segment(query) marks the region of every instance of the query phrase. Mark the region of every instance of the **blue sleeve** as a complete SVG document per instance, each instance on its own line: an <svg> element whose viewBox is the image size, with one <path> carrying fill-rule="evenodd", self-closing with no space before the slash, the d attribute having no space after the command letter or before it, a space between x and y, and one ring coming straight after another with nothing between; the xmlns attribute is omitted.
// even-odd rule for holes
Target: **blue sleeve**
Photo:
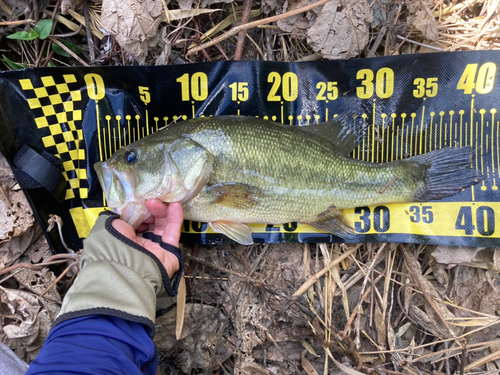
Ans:
<svg viewBox="0 0 500 375"><path fill-rule="evenodd" d="M35 360L31 364L27 374L128 374L132 375L141 374L156 374L158 362L158 357L155 345L143 325L112 316L98 315L92 315L63 321L51 330L41 351Z"/></svg>

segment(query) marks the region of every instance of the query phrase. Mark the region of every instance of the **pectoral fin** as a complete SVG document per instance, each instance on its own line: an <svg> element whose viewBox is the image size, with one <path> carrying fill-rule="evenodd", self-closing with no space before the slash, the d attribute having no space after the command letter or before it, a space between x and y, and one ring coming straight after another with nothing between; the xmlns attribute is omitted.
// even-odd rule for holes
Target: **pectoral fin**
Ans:
<svg viewBox="0 0 500 375"><path fill-rule="evenodd" d="M344 216L340 210L334 210L328 210L318 215L318 219L316 221L306 223L315 228L338 236L344 239L349 239L356 234L355 230L346 222Z"/></svg>
<svg viewBox="0 0 500 375"><path fill-rule="evenodd" d="M246 224L233 222L223 221L216 221L214 222L208 222L213 231L221 233L225 235L235 241L241 244L246 245L253 245L252 232L250 227Z"/></svg>
<svg viewBox="0 0 500 375"><path fill-rule="evenodd" d="M209 186L205 189L205 193L209 194L212 198L212 204L216 204L230 208L242 209L246 209L250 208L257 203L258 199L262 194L261 190L259 188L244 184L236 183L226 183L222 184L217 184Z"/></svg>

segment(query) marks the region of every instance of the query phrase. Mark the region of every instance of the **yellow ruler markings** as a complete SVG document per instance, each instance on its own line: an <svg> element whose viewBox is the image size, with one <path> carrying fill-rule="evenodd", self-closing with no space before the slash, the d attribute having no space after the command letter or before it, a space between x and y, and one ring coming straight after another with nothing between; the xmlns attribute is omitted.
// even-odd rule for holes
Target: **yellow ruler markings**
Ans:
<svg viewBox="0 0 500 375"><path fill-rule="evenodd" d="M434 146L433 150L439 149L438 148L438 140L439 126L436 121L436 123L434 127Z"/></svg>
<svg viewBox="0 0 500 375"><path fill-rule="evenodd" d="M98 134L99 151L100 159L101 161L105 160L103 157L102 147L101 130L100 118L98 102L96 99L96 118Z"/></svg>
<svg viewBox="0 0 500 375"><path fill-rule="evenodd" d="M109 154L110 157L112 155L112 151L111 134L111 127L110 123L111 117L110 115L106 115L107 127L107 133L109 149L108 148Z"/></svg>
<svg viewBox="0 0 500 375"><path fill-rule="evenodd" d="M140 126L139 119L140 121L140 117L141 116L137 115L135 116L136 122L137 134L136 132L137 139L134 139L134 142L140 139L141 139Z"/></svg>
<svg viewBox="0 0 500 375"><path fill-rule="evenodd" d="M410 144L410 150L409 157L411 157L413 156L414 138L414 126L416 115L416 113L412 113L411 115L411 119Z"/></svg>
<svg viewBox="0 0 500 375"><path fill-rule="evenodd" d="M458 144L458 123L455 119L455 133L451 135L453 136L450 140L450 145L456 147ZM453 112L454 115L456 113L452 111L449 113ZM451 139L453 139L453 143L452 144Z"/></svg>
<svg viewBox="0 0 500 375"><path fill-rule="evenodd" d="M402 120L401 127L401 133L400 148L400 152L399 159L403 159L404 157L404 147L403 147L405 143L404 141L405 139L405 135L407 135L406 131L405 133L405 128L404 124L406 116L406 113L402 113L401 116Z"/></svg>
<svg viewBox="0 0 500 375"><path fill-rule="evenodd" d="M422 154L423 152L422 148L423 144L424 136L424 132L425 120L424 122L425 114L425 106L423 106L422 109L421 120L420 125L420 129L418 133L420 135L419 144L419 149L418 154Z"/></svg>
<svg viewBox="0 0 500 375"><path fill-rule="evenodd" d="M497 148L496 146L497 154L497 169L499 177L500 179L500 145L498 144L500 140L500 121L497 121L497 138L496 136L497 142Z"/></svg>
<svg viewBox="0 0 500 375"><path fill-rule="evenodd" d="M401 116L403 119L401 126L404 132L405 132L405 136L404 149L403 148L403 139L401 139L401 159L404 159L408 153L408 126L405 126L406 113L401 114Z"/></svg>
<svg viewBox="0 0 500 375"><path fill-rule="evenodd" d="M391 113L392 123L392 132L391 156L391 160L389 161L395 161L394 154L397 143L397 135L395 141L395 123L396 115L394 112L392 115Z"/></svg>
<svg viewBox="0 0 500 375"><path fill-rule="evenodd" d="M473 130L474 118L474 96L473 94L471 100L470 117L470 121L469 126L470 124L470 129L469 144L467 145L473 146L472 142L473 138L473 134L474 128ZM477 157L477 154L476 155Z"/></svg>
<svg viewBox="0 0 500 375"><path fill-rule="evenodd" d="M440 117L439 135L439 148L441 149L443 146L443 141L442 143L443 137L443 121L444 111L440 111L439 113Z"/></svg>
<svg viewBox="0 0 500 375"><path fill-rule="evenodd" d="M492 173L491 174L493 182L493 185L492 190L496 191L498 188L496 184L495 165L495 149L494 145L495 135L494 131L495 127L495 118L496 108L495 110L494 108L490 110L491 116L491 137L490 135L491 143L490 145ZM497 148L496 149L499 153L498 149L500 145L498 145L499 140L498 139L498 132L497 134L497 139L496 137L497 144ZM498 122L497 124L497 133L498 131ZM497 162L498 164L498 160L497 158Z"/></svg>
<svg viewBox="0 0 500 375"><path fill-rule="evenodd" d="M447 125L447 130L445 133L445 146L453 147L452 141L453 137L453 117L454 111L449 111L449 125ZM448 127L449 129L449 135L448 132Z"/></svg>
<svg viewBox="0 0 500 375"><path fill-rule="evenodd" d="M384 228L383 232L376 230L373 214L379 206L370 206L371 217L368 230L362 234L401 234L410 233L414 235L431 236L500 238L500 220L494 218L495 212L500 212L500 202L457 202L453 206L448 203L431 202L419 203L400 203L388 204L383 207L389 211L388 223L384 223L382 215L378 224ZM308 225L298 223L295 230L289 230L291 225L273 225L273 232L280 233L313 233L318 231ZM347 223L356 229L357 223L363 229L366 223L361 223L360 214L356 214L354 208L342 210ZM270 233L266 228L267 224L249 224L254 233ZM193 230L191 226L184 232L196 234L200 232ZM208 226L202 233L215 233Z"/></svg>
<svg viewBox="0 0 500 375"><path fill-rule="evenodd" d="M487 111L484 109L479 110L481 117L480 134L480 138L478 139L476 134L476 143L476 148L480 148L480 152L481 162L481 171L484 176L484 151L488 152L487 147L488 149L488 136L486 133L486 141L485 139L486 151L484 147L479 147L479 143L483 145L483 139L485 136L485 131L484 127L485 127L484 115ZM487 190L487 188L485 184L485 179L483 179L482 182L481 190ZM477 126L476 124L476 133L479 132L478 131ZM478 162L476 159L476 167L477 169ZM486 122L486 126L489 127L489 125L487 121ZM489 173L487 176L488 176L489 179Z"/></svg>
<svg viewBox="0 0 500 375"><path fill-rule="evenodd" d="M365 161L366 148L365 141L367 142L365 134L363 134L362 149L361 160ZM362 114L363 123L362 125L363 133L365 133L366 125L366 120L367 116L366 114ZM369 131L366 131L367 135L369 136Z"/></svg>
<svg viewBox="0 0 500 375"><path fill-rule="evenodd" d="M371 161L372 163L375 162L375 140L376 120L376 101L377 100L373 99L372 118L372 131L371 150Z"/></svg>
<svg viewBox="0 0 500 375"><path fill-rule="evenodd" d="M386 143L385 137L386 131L386 126L385 122L387 115L384 113L381 114L382 122L382 158L381 162L387 162L388 160L388 146ZM384 159L384 155L386 155L385 157Z"/></svg>
<svg viewBox="0 0 500 375"><path fill-rule="evenodd" d="M492 116L491 121L492 126L491 127L491 160L492 168L493 186L494 184L493 190L497 190L496 186L495 165L494 138L495 118L494 120L495 113L493 108L490 112ZM498 144L498 134L497 136L497 142ZM499 148L497 144L497 151L498 153L498 148ZM497 125L497 132L498 130L498 123ZM498 158L497 161L498 163Z"/></svg>
<svg viewBox="0 0 500 375"><path fill-rule="evenodd" d="M463 134L466 129L463 128L463 118L464 110L460 110L459 113L460 117L459 136L459 143L460 147L463 147Z"/></svg>
<svg viewBox="0 0 500 375"><path fill-rule="evenodd" d="M117 115L116 118L117 122L118 132L119 148L121 149L122 147L122 143L121 126L121 116Z"/></svg>
<svg viewBox="0 0 500 375"><path fill-rule="evenodd" d="M102 130L103 139L104 157L102 160L107 160L108 158L106 144L107 144L106 139L106 129L104 126Z"/></svg>
<svg viewBox="0 0 500 375"><path fill-rule="evenodd" d="M131 122L131 116L129 115L126 116L128 131L128 135L129 139L128 140L128 144L131 144L132 142Z"/></svg>
<svg viewBox="0 0 500 375"><path fill-rule="evenodd" d="M430 120L429 131L430 135L429 138L428 147L429 149L424 152L427 152L433 150L433 146L434 130L434 117L435 113L431 111L430 116Z"/></svg>

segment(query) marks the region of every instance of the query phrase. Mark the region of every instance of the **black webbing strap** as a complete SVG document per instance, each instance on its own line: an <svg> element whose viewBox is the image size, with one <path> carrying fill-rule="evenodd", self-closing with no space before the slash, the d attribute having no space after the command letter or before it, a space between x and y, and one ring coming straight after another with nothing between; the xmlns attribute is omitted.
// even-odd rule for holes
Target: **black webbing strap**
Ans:
<svg viewBox="0 0 500 375"><path fill-rule="evenodd" d="M162 237L151 232L146 232L142 234L143 238L148 239L160 245L160 247L176 256L179 262L179 269L172 283L171 288L168 283L165 285L166 291L169 296L176 296L178 291L180 280L183 275L184 261L182 252L179 248L172 245L166 243L162 241Z"/></svg>
<svg viewBox="0 0 500 375"><path fill-rule="evenodd" d="M53 194L60 202L64 199L66 188L66 181L63 175L56 165L61 161L55 156L45 153L43 156L27 145L23 145L14 158L13 163L16 168L12 168L15 176L22 188L36 188L43 187Z"/></svg>

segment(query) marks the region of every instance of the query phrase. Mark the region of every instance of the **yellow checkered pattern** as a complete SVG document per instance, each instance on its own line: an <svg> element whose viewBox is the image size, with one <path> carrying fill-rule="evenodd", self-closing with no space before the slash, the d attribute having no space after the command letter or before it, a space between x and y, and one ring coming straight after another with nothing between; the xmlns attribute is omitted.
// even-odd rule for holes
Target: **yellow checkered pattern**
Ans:
<svg viewBox="0 0 500 375"><path fill-rule="evenodd" d="M66 193L66 199L72 199L78 197L83 199L88 197L88 185L86 167L86 158L84 144L83 132L81 127L82 109L75 109L75 102L81 101L81 93L78 87L76 78L74 74L66 74L56 79L52 76L41 77L40 82L33 83L31 79L19 79L20 86L25 92L29 106L35 116L35 123L42 133L42 141L48 152L55 155L61 159L65 177L68 182L68 187ZM77 86L73 91L70 86Z"/></svg>

